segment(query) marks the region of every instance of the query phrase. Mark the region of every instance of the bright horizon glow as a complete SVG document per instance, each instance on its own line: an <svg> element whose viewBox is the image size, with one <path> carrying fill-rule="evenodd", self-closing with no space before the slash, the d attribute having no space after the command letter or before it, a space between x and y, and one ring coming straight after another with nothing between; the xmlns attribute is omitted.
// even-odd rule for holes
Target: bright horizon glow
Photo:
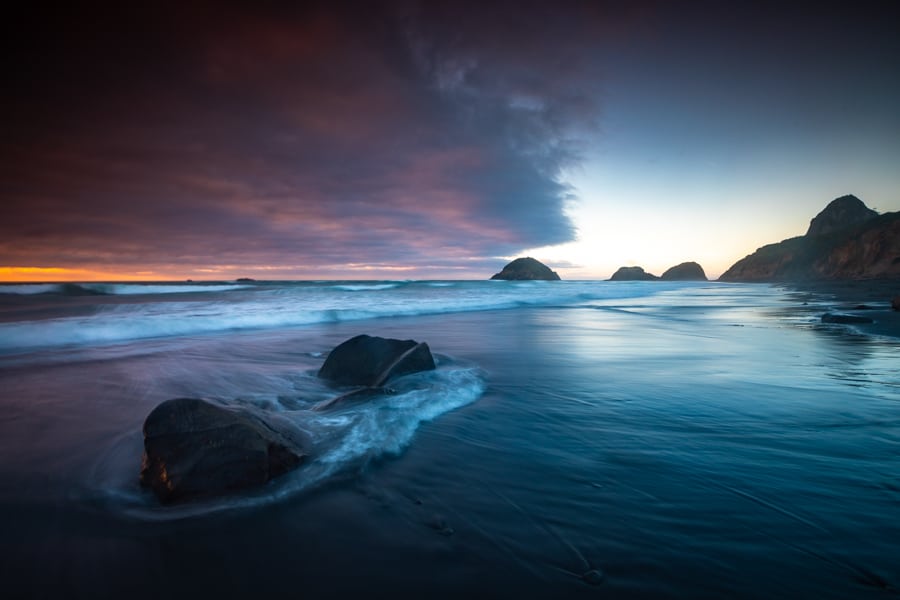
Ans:
<svg viewBox="0 0 900 600"><path fill-rule="evenodd" d="M667 268L692 260L702 266L709 280L715 280L733 264L762 246L805 234L810 220L832 199L855 190L841 190L823 198L821 194L771 190L773 195L764 202L751 197L732 195L728 202L716 201L715 194L725 192L711 188L707 191L693 190L687 195L695 205L687 210L674 210L659 199L663 193L652 184L633 186L626 180L604 179L603 169L597 167L598 176L587 177L583 171L571 176L569 182L578 192L579 199L567 210L579 234L575 241L560 245L529 248L510 256L471 259L480 266L436 266L424 269L419 266L356 263L309 266L284 265L143 265L132 269L125 265L70 268L0 265L0 282L9 283L127 281L218 281L248 277L259 280L483 280L500 271L505 264L518 257L531 256L558 272L563 280L608 280L620 266L639 266L649 273L661 275ZM880 213L899 211L900 207L866 201L874 195L887 197L887 190L872 187L869 194L855 194ZM719 212L704 211L701 207L717 204ZM481 266L496 260L495 271ZM734 223L735 227L723 227L722 223ZM815 188L827 187L826 181Z"/></svg>
<svg viewBox="0 0 900 600"><path fill-rule="evenodd" d="M462 265L454 267L436 266L425 269L415 266L355 263L340 265L302 266L280 265L149 265L130 269L126 266L69 268L63 267L0 266L0 282L7 283L169 281L221 281L247 277L259 280L486 280L510 261L518 257L531 256L558 272L563 280L608 280L620 266L639 266L649 273L661 275L667 268L692 260L702 266L709 280L715 280L733 264L762 246L805 234L809 222L827 203L809 195L803 202L788 194L775 194L765 203L739 197L723 205L720 214L706 214L701 210L667 212L664 206L655 204L656 191L645 187L616 189L616 201L603 201L613 187L600 180L573 176L570 184L584 191L584 199L570 206L569 214L578 229L578 239L566 244L525 249L515 255L476 260L479 266L496 259L496 270ZM698 195L691 196L699 206L714 202L710 194ZM722 227L722 222L747 224L742 227ZM752 213L761 210L770 212L768 218Z"/></svg>
<svg viewBox="0 0 900 600"><path fill-rule="evenodd" d="M41 283L91 281L142 281L153 280L158 274L151 271L124 272L120 271L103 271L85 268L41 267L17 266L0 266L0 282L11 283ZM160 281L170 279L161 277Z"/></svg>

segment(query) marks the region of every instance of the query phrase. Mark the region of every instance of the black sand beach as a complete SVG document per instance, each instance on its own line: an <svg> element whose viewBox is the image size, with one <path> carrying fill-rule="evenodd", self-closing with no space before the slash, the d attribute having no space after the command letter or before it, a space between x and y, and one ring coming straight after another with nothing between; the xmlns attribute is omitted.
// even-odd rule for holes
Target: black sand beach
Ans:
<svg viewBox="0 0 900 600"><path fill-rule="evenodd" d="M830 297L821 289L784 290L780 286L705 284L597 284L618 292L609 297L507 309L326 323L289 328L188 335L5 355L0 363L4 409L0 418L0 503L3 532L0 568L7 598L357 597L363 595L448 597L767 598L882 598L900 583L900 531L897 524L900 381L896 367L900 341L854 326L821 324L820 314L856 302L871 303L880 333L884 293ZM263 490L167 509L137 487L143 417L169 396L200 394L262 406L300 420L324 352L361 331L384 337L425 339L438 357L438 373L476 368L485 388L473 401L434 414L408 413L405 398L329 416L355 424L341 434L342 448L361 448L311 486L307 466L274 481ZM370 293L399 294L403 286Z"/></svg>
<svg viewBox="0 0 900 600"><path fill-rule="evenodd" d="M870 318L874 323L861 323L856 325L860 331L873 335L883 335L893 337L900 337L900 311L892 310L891 303L893 298L900 296L900 281L892 279L873 279L869 280L817 281L784 284L779 286L797 293L797 298L827 303L827 311Z"/></svg>

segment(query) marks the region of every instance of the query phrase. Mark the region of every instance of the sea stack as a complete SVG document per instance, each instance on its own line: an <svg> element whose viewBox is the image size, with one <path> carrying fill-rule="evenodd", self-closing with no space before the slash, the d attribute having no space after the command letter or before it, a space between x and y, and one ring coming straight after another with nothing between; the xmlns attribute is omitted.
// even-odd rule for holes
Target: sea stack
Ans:
<svg viewBox="0 0 900 600"><path fill-rule="evenodd" d="M560 280L559 275L548 267L535 259L530 257L524 257L515 259L504 267L501 272L494 274L490 280Z"/></svg>
<svg viewBox="0 0 900 600"><path fill-rule="evenodd" d="M658 276L645 272L643 268L639 266L626 267L622 266L611 276L610 281L642 281L659 280Z"/></svg>
<svg viewBox="0 0 900 600"><path fill-rule="evenodd" d="M660 279L666 281L706 281L708 280L702 267L697 262L685 262L670 268L663 273Z"/></svg>

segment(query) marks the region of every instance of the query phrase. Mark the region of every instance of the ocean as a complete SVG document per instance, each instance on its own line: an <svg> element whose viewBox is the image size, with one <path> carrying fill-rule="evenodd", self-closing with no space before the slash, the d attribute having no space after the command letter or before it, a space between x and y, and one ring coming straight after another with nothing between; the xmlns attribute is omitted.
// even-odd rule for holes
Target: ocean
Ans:
<svg viewBox="0 0 900 600"><path fill-rule="evenodd" d="M760 284L646 282L361 281L0 285L0 568L5 598L357 597L684 598L879 598L900 596L900 339L850 325L822 324L819 318L839 301L831 296ZM256 490L166 507L138 485L144 418L158 403L179 396L205 397L302 428L313 441L313 455L304 465ZM341 392L315 377L331 348L360 333L428 342L438 369L394 380L391 394L325 411L311 408Z"/></svg>

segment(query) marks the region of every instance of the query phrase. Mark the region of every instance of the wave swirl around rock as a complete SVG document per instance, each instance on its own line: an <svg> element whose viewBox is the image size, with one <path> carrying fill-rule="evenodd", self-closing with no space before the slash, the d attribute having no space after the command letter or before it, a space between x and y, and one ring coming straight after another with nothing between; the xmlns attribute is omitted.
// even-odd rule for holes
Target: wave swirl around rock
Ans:
<svg viewBox="0 0 900 600"><path fill-rule="evenodd" d="M176 398L162 402L148 415L143 426L144 448L140 478L141 485L152 490L163 504L221 495L238 490L259 486L299 466L311 453L311 442L306 432L294 424L266 411L254 412L246 408L227 407L208 400L196 398ZM350 398L358 401L375 398L390 392L380 387L390 380L406 375L436 369L435 363L427 343L360 335L343 342L331 352L319 372L319 377L339 385L356 386L356 390L315 406L315 411L335 407Z"/></svg>

